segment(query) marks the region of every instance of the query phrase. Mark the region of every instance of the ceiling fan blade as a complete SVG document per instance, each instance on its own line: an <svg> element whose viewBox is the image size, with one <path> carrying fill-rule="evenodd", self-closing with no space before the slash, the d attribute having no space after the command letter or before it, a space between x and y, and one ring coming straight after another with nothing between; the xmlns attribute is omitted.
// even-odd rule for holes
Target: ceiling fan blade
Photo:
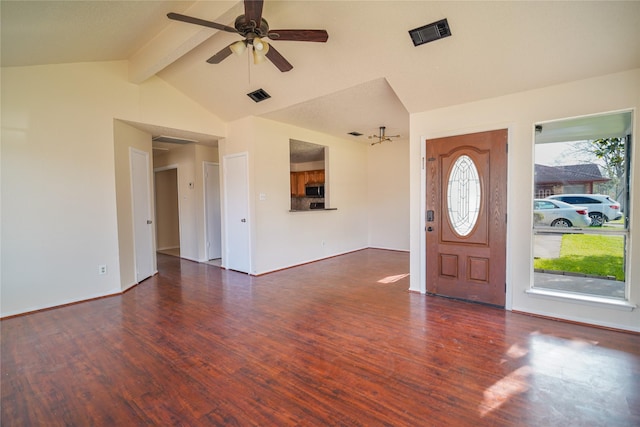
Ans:
<svg viewBox="0 0 640 427"><path fill-rule="evenodd" d="M328 34L326 30L306 30L291 29L287 30L272 30L268 32L268 37L273 40L296 41L323 42L328 41Z"/></svg>
<svg viewBox="0 0 640 427"><path fill-rule="evenodd" d="M244 0L245 15L245 19L247 23L252 21L256 23L256 27L260 27L261 23L263 7L263 0Z"/></svg>
<svg viewBox="0 0 640 427"><path fill-rule="evenodd" d="M266 56L281 72L285 72L290 71L293 67L273 46L272 44L269 44L269 48L266 54Z"/></svg>
<svg viewBox="0 0 640 427"><path fill-rule="evenodd" d="M220 30L233 33L239 33L235 28L202 19L180 14L171 12L167 14L167 18L174 20L189 23L203 26Z"/></svg>
<svg viewBox="0 0 640 427"><path fill-rule="evenodd" d="M221 62L233 53L231 49L231 44L229 45L218 52L206 61L207 62L211 64L218 64Z"/></svg>

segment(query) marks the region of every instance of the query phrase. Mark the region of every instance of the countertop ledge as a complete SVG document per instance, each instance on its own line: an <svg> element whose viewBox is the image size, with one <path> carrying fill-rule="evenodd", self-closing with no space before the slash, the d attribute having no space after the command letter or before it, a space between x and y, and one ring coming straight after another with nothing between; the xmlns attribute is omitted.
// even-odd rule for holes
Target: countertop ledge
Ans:
<svg viewBox="0 0 640 427"><path fill-rule="evenodd" d="M290 210L288 211L292 213L305 212L309 212L328 211L334 211L338 209L336 208L325 208L321 209L313 209L295 210Z"/></svg>

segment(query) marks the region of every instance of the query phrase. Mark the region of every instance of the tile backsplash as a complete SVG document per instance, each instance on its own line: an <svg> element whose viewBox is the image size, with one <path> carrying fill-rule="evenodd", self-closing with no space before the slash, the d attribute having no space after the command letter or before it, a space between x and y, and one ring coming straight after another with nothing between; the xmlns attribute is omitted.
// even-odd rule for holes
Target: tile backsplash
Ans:
<svg viewBox="0 0 640 427"><path fill-rule="evenodd" d="M325 199L323 198L319 198L297 197L291 197L291 210L310 210L310 203L324 203Z"/></svg>

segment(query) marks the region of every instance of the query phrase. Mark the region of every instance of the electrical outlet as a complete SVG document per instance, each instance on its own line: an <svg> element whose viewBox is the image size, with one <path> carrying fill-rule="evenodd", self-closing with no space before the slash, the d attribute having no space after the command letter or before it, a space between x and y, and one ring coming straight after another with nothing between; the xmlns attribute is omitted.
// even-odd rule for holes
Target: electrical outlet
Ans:
<svg viewBox="0 0 640 427"><path fill-rule="evenodd" d="M98 265L98 275L106 275L107 273L107 265Z"/></svg>

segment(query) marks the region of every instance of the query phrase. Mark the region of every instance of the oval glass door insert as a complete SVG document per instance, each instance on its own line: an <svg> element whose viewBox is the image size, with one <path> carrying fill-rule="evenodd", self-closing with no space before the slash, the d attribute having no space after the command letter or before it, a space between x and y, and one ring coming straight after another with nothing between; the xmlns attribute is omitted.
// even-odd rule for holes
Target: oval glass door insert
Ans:
<svg viewBox="0 0 640 427"><path fill-rule="evenodd" d="M478 171L475 164L471 158L466 155L462 155L455 162L452 168L448 179L447 186L448 213L451 225L457 234L461 236L467 236L473 229L478 219L481 199L481 189Z"/></svg>

